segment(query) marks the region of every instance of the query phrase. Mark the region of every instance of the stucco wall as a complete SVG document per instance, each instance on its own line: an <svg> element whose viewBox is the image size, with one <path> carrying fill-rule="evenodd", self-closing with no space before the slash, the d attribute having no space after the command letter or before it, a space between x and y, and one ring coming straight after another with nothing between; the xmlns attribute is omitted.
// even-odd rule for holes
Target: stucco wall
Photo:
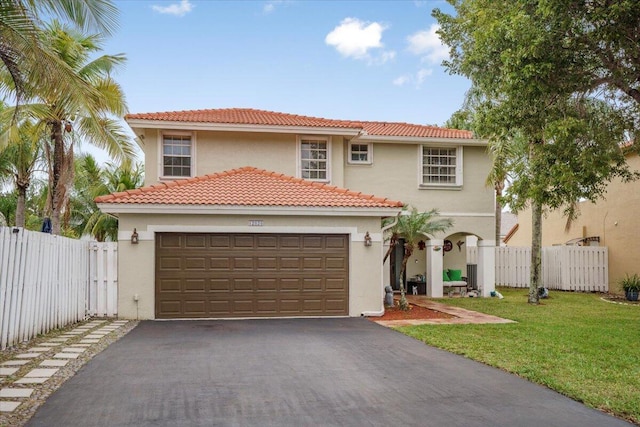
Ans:
<svg viewBox="0 0 640 427"><path fill-rule="evenodd" d="M422 210L436 208L443 212L468 213L484 213L493 214L494 208L493 189L484 185L490 168L490 160L484 147L467 146L463 148L463 184L461 189L446 189L419 188L419 168L420 156L418 144L397 144L375 143L373 147L373 157L374 161L372 165L345 164L345 182L347 186L364 192L394 198Z"/></svg>
<svg viewBox="0 0 640 427"><path fill-rule="evenodd" d="M543 246L549 246L557 244L563 244L569 240L576 238L596 236L600 237L600 246L607 246L609 254L609 284L612 291L622 291L616 283L627 274L640 273L640 264L638 260L640 253L640 240L637 236L637 231L640 226L640 216L637 208L640 208L640 181L624 183L617 180L609 184L605 198L594 204L590 202L583 202L579 204L580 216L573 222L569 231L565 230L566 219L562 215L561 210L548 213L543 219ZM513 236L507 243L508 246L531 246L532 227L530 209L518 213L518 229ZM631 155L626 158L630 166L635 170L640 170L640 158L636 155Z"/></svg>
<svg viewBox="0 0 640 427"><path fill-rule="evenodd" d="M294 217L264 216L184 215L156 215L122 214L120 218L119 265L119 316L125 318L153 319L155 312L155 253L154 232L163 231L188 232L219 232L280 233L284 232L301 233L325 233L350 234L349 297L349 315L355 317L366 311L381 311L383 301L381 221L379 217ZM129 237L135 226L140 236L140 243L136 245L130 244ZM372 247L364 247L363 236L368 230L374 240ZM248 219L262 219L264 223L263 227L248 227ZM139 302L133 301L137 293Z"/></svg>
<svg viewBox="0 0 640 427"><path fill-rule="evenodd" d="M455 221L454 228L448 232L464 232L477 235L484 239L493 239L494 229L494 190L485 184L491 162L484 146L463 146L463 183L461 188L419 188L420 144L392 143L373 143L373 165L357 165L348 163L348 138L341 136L330 136L331 152L330 172L332 185L400 201L424 211L435 208ZM297 176L297 137L293 134L197 131L195 135L195 174L202 175L245 166L251 166L279 172L292 176ZM144 135L145 167L146 186L158 182L160 165L159 148L161 144L161 131L156 129L137 130Z"/></svg>
<svg viewBox="0 0 640 427"><path fill-rule="evenodd" d="M276 171L291 176L297 176L297 136L292 134L196 131L194 134L195 142L194 156L195 160L194 174L198 176L246 166L251 166L272 171ZM144 141L145 163L145 185L150 185L158 182L161 177L162 167L159 153L162 140L162 130L148 129L140 132L145 135ZM332 185L344 187L344 172L342 166L344 157L343 148L343 136L331 136L329 140L331 153L330 172Z"/></svg>

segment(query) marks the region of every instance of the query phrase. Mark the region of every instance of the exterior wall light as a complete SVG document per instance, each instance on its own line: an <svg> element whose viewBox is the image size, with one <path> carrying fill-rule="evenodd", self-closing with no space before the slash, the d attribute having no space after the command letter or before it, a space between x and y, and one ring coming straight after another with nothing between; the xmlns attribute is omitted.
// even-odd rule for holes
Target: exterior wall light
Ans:
<svg viewBox="0 0 640 427"><path fill-rule="evenodd" d="M139 240L139 236L135 227L131 236L131 243L134 244L138 244Z"/></svg>
<svg viewBox="0 0 640 427"><path fill-rule="evenodd" d="M364 245L367 247L372 246L372 239L368 231L367 231L364 237Z"/></svg>

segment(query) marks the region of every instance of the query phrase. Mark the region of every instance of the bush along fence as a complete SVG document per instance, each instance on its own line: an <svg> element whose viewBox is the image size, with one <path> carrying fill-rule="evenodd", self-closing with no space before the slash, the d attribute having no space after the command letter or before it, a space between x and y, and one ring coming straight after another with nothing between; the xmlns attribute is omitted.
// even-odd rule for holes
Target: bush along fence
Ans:
<svg viewBox="0 0 640 427"><path fill-rule="evenodd" d="M608 249L603 247L559 246L543 247L541 256L542 266L542 285L550 289L578 291L601 292L608 292L609 288L608 277ZM495 282L497 286L520 288L528 287L530 282L531 260L531 247L496 247L496 271ZM475 247L469 247L467 251L467 262L472 265L477 257Z"/></svg>
<svg viewBox="0 0 640 427"><path fill-rule="evenodd" d="M117 243L102 243L70 239L58 236L9 227L0 227L0 350L30 339L37 335L84 319L89 316L115 316L117 312L117 275L116 253Z"/></svg>

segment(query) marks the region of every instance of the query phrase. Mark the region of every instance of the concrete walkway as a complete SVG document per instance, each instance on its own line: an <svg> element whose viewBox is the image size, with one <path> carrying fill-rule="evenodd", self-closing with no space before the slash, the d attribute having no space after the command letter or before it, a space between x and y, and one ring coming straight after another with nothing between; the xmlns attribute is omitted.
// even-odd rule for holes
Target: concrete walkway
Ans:
<svg viewBox="0 0 640 427"><path fill-rule="evenodd" d="M410 303L454 316L454 318L444 319L399 320L389 320L385 321L381 320L370 319L381 325L389 327L412 326L427 324L489 324L514 323L514 321L457 307L449 306L445 304L433 301L425 296L415 295L407 295L406 298Z"/></svg>
<svg viewBox="0 0 640 427"><path fill-rule="evenodd" d="M268 320L144 322L96 356L49 398L31 420L29 426L383 426L448 426L483 427L508 426L605 427L628 426L625 422L587 407L550 390L499 370L431 347L397 332L361 318L334 319L278 319Z"/></svg>

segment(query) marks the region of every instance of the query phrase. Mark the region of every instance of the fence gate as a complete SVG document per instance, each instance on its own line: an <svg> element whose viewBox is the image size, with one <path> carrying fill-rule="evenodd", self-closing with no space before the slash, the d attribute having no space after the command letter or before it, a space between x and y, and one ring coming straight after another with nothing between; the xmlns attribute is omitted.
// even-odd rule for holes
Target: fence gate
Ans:
<svg viewBox="0 0 640 427"><path fill-rule="evenodd" d="M40 334L83 320L88 316L117 316L117 243L101 243L78 240L12 227L0 227L0 350L28 340Z"/></svg>

